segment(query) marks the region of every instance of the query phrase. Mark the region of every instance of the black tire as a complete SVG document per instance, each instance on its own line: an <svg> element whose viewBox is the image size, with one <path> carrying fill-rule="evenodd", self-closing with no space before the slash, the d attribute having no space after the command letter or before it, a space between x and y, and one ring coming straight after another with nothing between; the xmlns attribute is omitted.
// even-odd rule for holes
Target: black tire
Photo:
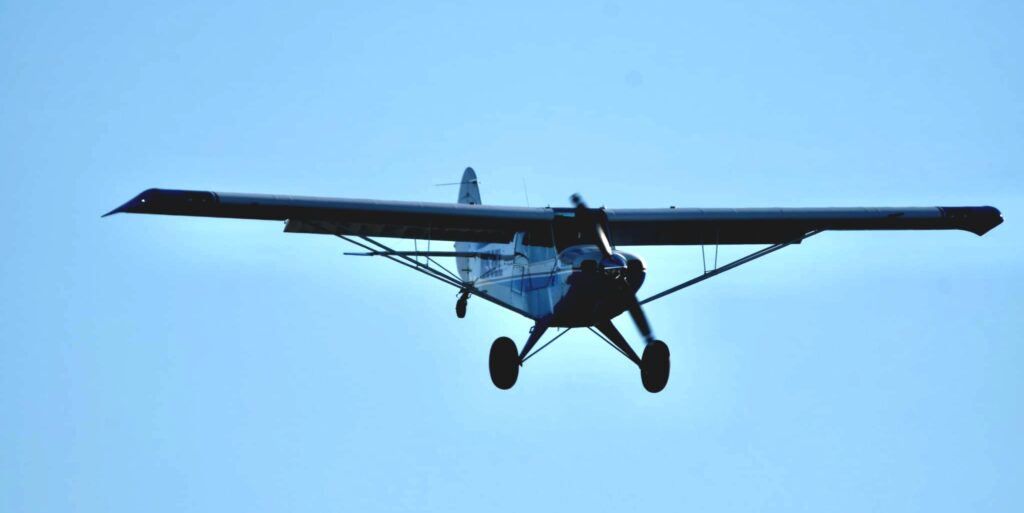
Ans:
<svg viewBox="0 0 1024 513"><path fill-rule="evenodd" d="M644 388L649 392L654 393L662 391L667 384L670 372L670 353L667 345L658 339L646 345L641 360L641 377Z"/></svg>
<svg viewBox="0 0 1024 513"><path fill-rule="evenodd" d="M497 388L504 390L510 389L517 381L520 366L518 350L514 342L507 337L500 337L493 342L490 352L489 363L490 376L493 383Z"/></svg>
<svg viewBox="0 0 1024 513"><path fill-rule="evenodd" d="M460 298L456 304L456 313L458 318L464 318L466 314L467 310L467 305L468 301Z"/></svg>

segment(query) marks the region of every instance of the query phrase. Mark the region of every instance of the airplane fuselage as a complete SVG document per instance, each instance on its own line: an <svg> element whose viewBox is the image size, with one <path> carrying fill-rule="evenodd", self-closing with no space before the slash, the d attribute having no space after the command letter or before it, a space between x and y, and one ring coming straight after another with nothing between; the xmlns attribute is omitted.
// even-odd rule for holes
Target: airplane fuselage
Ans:
<svg viewBox="0 0 1024 513"><path fill-rule="evenodd" d="M587 327L625 312L628 299L642 286L646 270L643 262L638 256L616 250L611 257L605 259L597 246L588 244L573 245L559 250L551 246L529 245L526 233L518 233L510 244L491 243L487 244L456 243L457 251L471 251L489 255L484 258L460 258L457 263L460 274L478 290L519 310L523 314L535 320L544 320L549 326L566 327Z"/></svg>

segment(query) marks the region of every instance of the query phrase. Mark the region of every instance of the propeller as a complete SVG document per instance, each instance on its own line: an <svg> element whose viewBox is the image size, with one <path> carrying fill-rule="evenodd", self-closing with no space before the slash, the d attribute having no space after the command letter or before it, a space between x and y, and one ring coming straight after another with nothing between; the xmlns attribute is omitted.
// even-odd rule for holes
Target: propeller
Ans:
<svg viewBox="0 0 1024 513"><path fill-rule="evenodd" d="M577 193L572 195L570 199L577 210L577 219L581 219L585 222L589 221L595 231L596 235L597 244L602 253L603 257L608 258L612 256L613 252L609 241L604 231L600 217L596 210L589 209L580 194Z"/></svg>
<svg viewBox="0 0 1024 513"><path fill-rule="evenodd" d="M572 195L570 199L577 211L576 219L584 225L590 224L596 236L597 245L605 261L611 260L614 254L611 245L603 227L603 212L597 209L589 209L579 193ZM655 340L652 330L634 290L624 278L620 280L622 293L627 304L627 309L639 331L643 336L646 344Z"/></svg>

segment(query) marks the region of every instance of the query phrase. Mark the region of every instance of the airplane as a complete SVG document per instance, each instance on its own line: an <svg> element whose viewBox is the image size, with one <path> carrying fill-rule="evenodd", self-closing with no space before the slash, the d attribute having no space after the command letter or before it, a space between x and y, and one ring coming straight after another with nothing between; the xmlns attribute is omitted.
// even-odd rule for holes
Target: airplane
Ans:
<svg viewBox="0 0 1024 513"><path fill-rule="evenodd" d="M465 318L469 297L478 297L531 319L534 323L521 350L505 335L492 341L488 367L493 384L502 391L514 387L523 363L573 328L587 328L639 367L643 388L654 394L666 388L670 372L670 353L667 344L656 338L642 306L825 231L866 230L964 230L981 236L1004 221L995 207L823 208L674 208L612 209L588 207L579 194L571 196L573 207L535 208L483 205L477 176L472 168L466 168L460 182L457 203L433 203L229 193L187 190L148 189L106 215L132 213L285 221L284 232L333 235L364 250L350 255L382 257L457 288L456 317ZM618 246L685 245L715 246L715 266L698 276L641 300L638 296L648 267L640 256L617 249ZM716 265L719 245L767 244L764 248L722 266ZM642 353L637 353L611 320L628 311L644 342ZM378 237L416 240L416 251L398 251L379 241ZM431 251L433 241L454 242L454 251ZM534 351L544 334L553 327L564 330ZM437 258L455 258L457 274L439 263ZM425 241L427 250L419 250L418 241Z"/></svg>

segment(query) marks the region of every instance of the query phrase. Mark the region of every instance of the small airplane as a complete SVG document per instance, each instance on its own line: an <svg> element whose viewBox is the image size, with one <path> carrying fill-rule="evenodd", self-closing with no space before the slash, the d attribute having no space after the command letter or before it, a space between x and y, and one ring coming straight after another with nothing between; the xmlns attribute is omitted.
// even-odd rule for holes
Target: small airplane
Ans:
<svg viewBox="0 0 1024 513"><path fill-rule="evenodd" d="M928 230L959 229L982 235L1003 222L1000 211L992 207L830 208L782 208L708 209L684 208L612 209L588 207L579 195L572 195L573 208L530 208L482 205L477 175L468 167L459 183L458 203L432 203L148 189L103 217L119 212L286 221L284 232L334 235L364 250L345 254L383 257L457 288L456 315L464 318L469 297L476 296L531 319L534 324L521 350L510 338L502 336L492 342L489 360L490 377L496 388L511 389L523 363L573 328L587 328L639 367L643 387L654 394L666 388L670 370L669 346L657 339L641 306L825 231L862 230ZM647 266L639 256L618 250L616 246L693 245L712 246L716 247L715 267L696 277L641 300L637 295L645 279ZM627 311L646 343L639 356L611 320ZM720 267L716 264L718 245L767 244L764 248ZM427 250L398 251L380 242L376 237L425 240ZM454 251L431 251L431 241L454 241ZM534 351L533 350L549 328L567 328ZM457 273L438 263L437 258L455 258Z"/></svg>

